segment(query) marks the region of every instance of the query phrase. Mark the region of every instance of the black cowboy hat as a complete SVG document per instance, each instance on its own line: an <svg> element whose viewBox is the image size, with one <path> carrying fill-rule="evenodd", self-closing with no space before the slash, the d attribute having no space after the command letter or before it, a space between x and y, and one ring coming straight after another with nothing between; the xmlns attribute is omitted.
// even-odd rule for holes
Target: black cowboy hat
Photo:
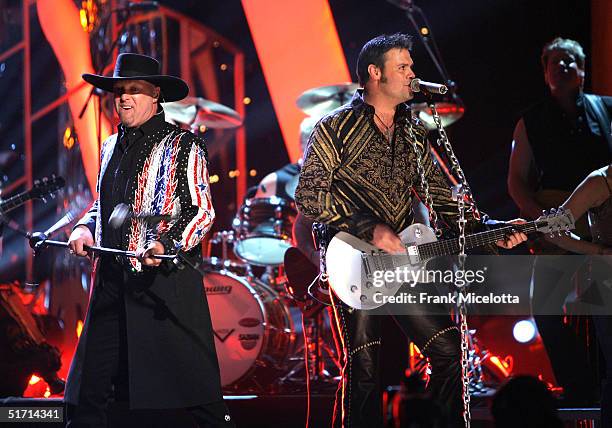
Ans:
<svg viewBox="0 0 612 428"><path fill-rule="evenodd" d="M115 82L123 80L145 80L161 88L162 102L180 101L187 96L189 91L188 85L181 79L176 77L160 74L160 65L158 61L153 58L148 56L130 53L121 53L117 58L113 75L112 77L86 73L81 76L85 81L96 87L109 92L113 92L113 87Z"/></svg>

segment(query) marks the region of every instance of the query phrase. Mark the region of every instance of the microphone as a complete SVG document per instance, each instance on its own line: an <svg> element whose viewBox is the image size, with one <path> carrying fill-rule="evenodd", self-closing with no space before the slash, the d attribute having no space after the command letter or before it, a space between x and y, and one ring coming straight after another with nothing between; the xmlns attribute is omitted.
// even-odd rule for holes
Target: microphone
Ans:
<svg viewBox="0 0 612 428"><path fill-rule="evenodd" d="M425 93L434 94L445 94L448 90L447 86L440 84L429 82L423 81L419 78L415 78L410 82L410 87L414 93L422 91Z"/></svg>
<svg viewBox="0 0 612 428"><path fill-rule="evenodd" d="M159 9L159 3L156 1L145 1L141 2L128 2L127 6L125 8L126 10L135 11L155 11Z"/></svg>
<svg viewBox="0 0 612 428"><path fill-rule="evenodd" d="M157 223L161 221L169 221L176 220L180 214L180 208L177 204L171 214L159 215L147 213L134 214L130 206L124 203L119 203L114 209L108 221L109 225L114 229L118 229L125 223L127 219L143 219L151 223Z"/></svg>
<svg viewBox="0 0 612 428"><path fill-rule="evenodd" d="M68 212L60 219L53 225L43 233L46 236L50 236L58 230L67 226L75 220L80 210L73 209Z"/></svg>

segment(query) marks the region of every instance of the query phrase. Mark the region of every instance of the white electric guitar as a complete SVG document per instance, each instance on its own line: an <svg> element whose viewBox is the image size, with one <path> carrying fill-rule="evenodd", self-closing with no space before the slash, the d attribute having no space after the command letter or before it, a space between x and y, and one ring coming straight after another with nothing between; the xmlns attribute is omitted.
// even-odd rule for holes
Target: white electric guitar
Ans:
<svg viewBox="0 0 612 428"><path fill-rule="evenodd" d="M399 267L404 271L415 272L410 277L419 278L419 282L427 282L426 275L423 275L427 262L435 257L459 254L458 238L438 241L433 230L427 226L418 223L410 226L399 235L406 248L407 255L391 255L364 241L346 232L338 232L330 242L326 252L326 261L330 287L345 304L357 309L373 309L383 305L381 295L393 296L399 289L403 282L381 280L381 273L392 271ZM515 230L526 233L540 232L552 235L566 233L575 228L574 218L569 210L559 209L541 217L534 221L518 225L514 224L474 234L466 235L465 250L484 245L491 244L504 239Z"/></svg>

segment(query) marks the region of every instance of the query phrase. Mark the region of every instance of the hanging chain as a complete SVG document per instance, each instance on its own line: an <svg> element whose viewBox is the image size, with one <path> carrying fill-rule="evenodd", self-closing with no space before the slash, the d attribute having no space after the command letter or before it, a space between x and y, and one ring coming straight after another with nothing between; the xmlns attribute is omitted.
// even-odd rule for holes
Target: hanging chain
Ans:
<svg viewBox="0 0 612 428"><path fill-rule="evenodd" d="M433 119L439 134L439 139L437 140L437 144L444 147L446 153L451 163L451 168L455 173L459 179L460 185L464 190L463 193L469 202L473 216L476 220L480 220L481 216L476 204L470 187L462 169L451 145L445 130L442 125L441 120L434 103L430 103L429 106L431 108Z"/></svg>
<svg viewBox="0 0 612 428"><path fill-rule="evenodd" d="M421 186L425 194L425 203L428 209L431 226L434 230L437 236L441 236L441 231L438 227L438 217L433 204L433 200L430 193L428 182L425 175L425 171L421 159L422 154L418 146L416 137L414 133L411 120L409 118L408 129L408 133L416 159L417 169L420 179ZM422 149L426 150L426 144L424 144Z"/></svg>
<svg viewBox="0 0 612 428"><path fill-rule="evenodd" d="M467 221L465 217L466 207L466 198L469 202L473 217L480 220L480 214L477 208L465 175L453 150L433 101L430 106L435 124L439 133L438 145L443 145L448 156L451 162L451 167L458 177L460 182L457 197L458 219L457 223L459 231L458 243L459 245L458 265L459 272L463 273L465 269L466 254L465 253L465 229ZM471 420L469 383L470 385L469 360L469 352L470 348L468 327L467 322L467 311L465 299L459 299L458 309L461 338L461 356L463 415L464 423L466 428L470 428ZM465 296L468 288L464 286L458 291Z"/></svg>
<svg viewBox="0 0 612 428"><path fill-rule="evenodd" d="M461 347L462 395L464 409L463 416L466 428L470 428L471 418L470 408L469 375L469 335L467 323L467 312L465 299L459 299L458 308L461 339ZM465 218L465 200L464 187L459 188L457 203L459 216L458 220L459 236L458 240L459 244L459 254L458 256L459 264L458 271L463 274L465 267L466 254L465 253L465 226L467 222ZM459 292L465 296L467 293L467 286L463 286Z"/></svg>

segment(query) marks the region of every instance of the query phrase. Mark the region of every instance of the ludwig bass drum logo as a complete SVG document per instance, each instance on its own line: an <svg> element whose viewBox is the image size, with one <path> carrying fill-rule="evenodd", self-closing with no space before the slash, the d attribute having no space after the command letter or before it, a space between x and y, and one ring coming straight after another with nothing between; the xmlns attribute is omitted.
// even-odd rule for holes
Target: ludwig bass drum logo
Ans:
<svg viewBox="0 0 612 428"><path fill-rule="evenodd" d="M217 295L230 294L232 289L232 286L228 285L224 286L218 285L214 285L216 286L205 286L205 294L208 295Z"/></svg>

